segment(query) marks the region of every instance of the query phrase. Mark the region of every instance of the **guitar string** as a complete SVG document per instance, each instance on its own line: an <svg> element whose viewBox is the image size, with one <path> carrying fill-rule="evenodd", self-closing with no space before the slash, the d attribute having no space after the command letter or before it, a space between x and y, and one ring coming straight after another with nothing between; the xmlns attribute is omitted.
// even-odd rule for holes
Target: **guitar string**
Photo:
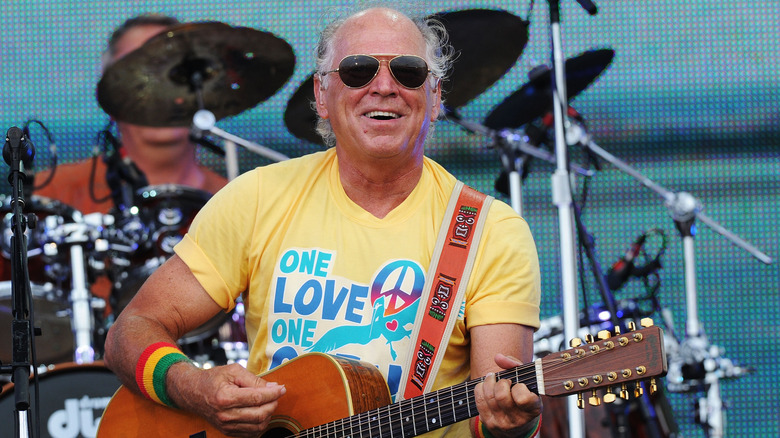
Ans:
<svg viewBox="0 0 780 438"><path fill-rule="evenodd" d="M483 381L484 377L469 381L396 403L378 408L329 423L308 430L325 428L326 432L329 426L339 422L349 424L351 432L356 422L361 438L364 431L371 432L371 437L378 430L381 437L386 424L391 427L387 436L394 437L394 431L400 430L401 437L405 436L404 419L411 413L413 418L415 409L421 409L426 418L424 423L414 422L409 425L414 428L413 433L415 435L436 429L473 417L471 411L472 407L476 409L475 401L471 400L474 386ZM515 384L524 383L537 392L535 362L531 362L512 369L501 371L496 374L499 379L508 378ZM549 372L568 367L599 352L611 351L615 349L604 349L587 356L581 356L575 355L565 362L562 358L550 358L550 354L542 360L547 362L542 366ZM453 421L441 424L442 418L441 409L442 403L448 401L452 409L444 412L453 414ZM394 428L391 420L395 415L401 420L400 425ZM433 429L428 418L428 413L436 413L430 417L435 419L437 424L433 424ZM467 412L467 416L461 418L457 410L464 411L464 407ZM463 402L465 397L465 405L455 407L452 402ZM344 436L342 431L334 430L335 436ZM423 432L416 431L419 423L423 427ZM443 396L446 391L450 393L449 397ZM427 406L426 399L430 401L431 406ZM399 413L392 413L397 408ZM415 403L423 405L418 407Z"/></svg>
<svg viewBox="0 0 780 438"><path fill-rule="evenodd" d="M403 420L410 413L414 414L415 409L422 410L421 414L426 414L426 421L422 423L418 421L411 424L414 428L414 435L427 432L475 416L470 410L476 410L476 404L473 398L473 388L485 378L479 378L464 383L389 405L309 429L302 432L316 431L320 432L324 430L325 435L312 435L316 436L331 436L326 430L336 423L348 423L350 427L356 423L360 432L370 432L370 436L383 436L382 431L386 425L392 426L388 436L394 436L394 431L400 429L401 436L405 436ZM443 401L464 401L465 397L465 405L460 406L461 412L465 407L468 415L464 417L453 410L453 420L446 419L446 425L436 424L431 425L428 414L435 412L437 414L430 417L437 419L437 423L441 423L441 416L440 407ZM528 384L535 380L535 372L525 372L520 375L519 370L533 369L536 364L531 363L509 370L505 370L496 374L501 378L505 378L515 374L514 383L522 382ZM402 420L399 427L392 429L393 422L388 421L397 416ZM394 405L398 405L400 413L393 413ZM335 436L344 436L342 431L334 431ZM451 392L449 397L442 395L447 392ZM422 432L416 430L418 425L422 428ZM304 435L295 436L312 436L307 433ZM374 434L378 429L379 435Z"/></svg>
<svg viewBox="0 0 780 438"><path fill-rule="evenodd" d="M386 435L381 432L390 426L387 436L394 437L395 431L399 431L401 437L406 436L403 418L410 413L414 414L415 408L422 409L422 414L426 414L426 419L422 424L418 421L411 424L414 428L413 436L446 426L472 417L471 408L476 409L476 404L473 400L473 388L485 378L479 378L397 403L400 414L391 413L395 404L388 405L309 429L303 432L324 432L324 435L308 435L303 436L344 436L343 429L339 430L334 430L332 435L328 430L332 424L335 428L335 423L347 423L350 427L350 432L354 432L355 425L361 435L346 435L353 437L363 437L362 432L368 432L370 437ZM509 378L514 384L521 383L535 387L536 380L535 363L531 362L513 369L496 372L498 379ZM441 424L441 413L432 417L438 419L438 424L431 425L428 414L439 408L443 402L458 400L462 401L465 397L465 407L469 414L462 418L455 411L453 421ZM572 362L584 359L575 356L565 365L562 360L553 359L544 367L549 371L569 366ZM394 422L390 421L397 414L402 421L400 425L394 426ZM447 392L451 392L449 397L441 396ZM437 403L426 403L425 398ZM418 425L422 428L422 432L416 430ZM459 397L452 396L457 392Z"/></svg>

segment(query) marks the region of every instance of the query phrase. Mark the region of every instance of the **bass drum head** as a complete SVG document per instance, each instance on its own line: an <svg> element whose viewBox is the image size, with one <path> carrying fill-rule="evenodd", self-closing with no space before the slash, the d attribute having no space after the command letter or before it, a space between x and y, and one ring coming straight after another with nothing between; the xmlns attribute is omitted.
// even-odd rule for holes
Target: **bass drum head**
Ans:
<svg viewBox="0 0 780 438"><path fill-rule="evenodd" d="M117 377L99 361L93 364L79 365L70 363L54 366L51 370L39 375L40 413L41 425L40 423L41 438L95 438L99 422L105 408L113 395L121 385ZM4 387L0 397L0 416L5 419L0 430L0 438L15 438L13 423L15 418L13 385L9 384ZM34 392L31 380L29 391L32 399ZM34 415L29 416L34 422Z"/></svg>
<svg viewBox="0 0 780 438"><path fill-rule="evenodd" d="M50 284L40 285L32 283L31 288L34 310L35 326L41 328L42 335L35 338L37 362L43 364L53 364L73 360L74 348L74 341L70 318L71 311L67 302L67 298L63 292L56 289ZM13 319L13 301L10 281L2 281L0 285L0 362L7 364L12 362L11 328Z"/></svg>

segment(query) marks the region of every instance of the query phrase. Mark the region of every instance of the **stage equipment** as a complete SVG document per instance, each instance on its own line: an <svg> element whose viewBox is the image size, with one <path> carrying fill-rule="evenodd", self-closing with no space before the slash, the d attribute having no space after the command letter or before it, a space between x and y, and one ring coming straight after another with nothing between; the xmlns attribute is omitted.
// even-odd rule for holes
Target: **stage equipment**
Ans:
<svg viewBox="0 0 780 438"><path fill-rule="evenodd" d="M142 46L118 60L107 68L97 86L97 99L104 111L118 120L138 125L164 127L189 125L196 111L207 108L219 119L238 114L264 101L276 93L292 74L295 63L293 51L287 42L270 33L244 27L235 27L219 22L200 22L179 25L151 38Z"/></svg>
<svg viewBox="0 0 780 438"><path fill-rule="evenodd" d="M118 120L145 126L192 126L192 135L195 141L212 149L216 147L203 135L212 134L225 140L225 157L228 179L232 180L239 174L236 143L272 160L280 161L289 158L282 154L225 132L215 126L217 120L243 112L274 95L293 73L296 58L288 42L270 33L243 27L234 27L218 22L202 22L179 25L149 39L145 44L120 59L106 70L97 87L98 100L103 109Z"/></svg>
<svg viewBox="0 0 780 438"><path fill-rule="evenodd" d="M722 357L722 349L710 343L699 319L697 299L694 238L697 232L696 219L763 263L770 264L774 262L772 258L721 225L704 213L702 203L688 192L673 192L654 182L596 144L587 132L583 123L572 120L567 133L567 142L571 145L579 145L634 178L661 197L681 237L683 248L687 319L685 337L682 341L670 338L673 342L666 342L669 353L669 370L667 378L669 390L675 392L703 390L707 393L700 399L697 419L704 428L708 437L724 437L724 423L723 404L720 393L720 379L738 377L748 373L750 369L737 366L730 360Z"/></svg>
<svg viewBox="0 0 780 438"><path fill-rule="evenodd" d="M552 98L550 68L544 64L532 69L529 73L529 81L523 85L493 109L484 121L484 125L492 129L517 128L527 124L551 112L553 103ZM566 78L566 88L568 99L572 100L598 79L611 63L615 54L614 50L606 48L587 51L565 60Z"/></svg>

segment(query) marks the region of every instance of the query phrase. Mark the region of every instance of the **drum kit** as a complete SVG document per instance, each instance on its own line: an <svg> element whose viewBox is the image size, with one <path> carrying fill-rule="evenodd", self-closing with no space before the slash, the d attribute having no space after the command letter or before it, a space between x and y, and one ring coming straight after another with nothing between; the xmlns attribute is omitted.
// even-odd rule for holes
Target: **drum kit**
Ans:
<svg viewBox="0 0 780 438"><path fill-rule="evenodd" d="M63 400L50 400L52 408L44 407L49 433L67 430L67 436L94 436L95 421L119 382L100 365L103 337L115 318L124 309L146 279L169 257L210 194L178 185L156 185L133 190L130 208L115 208L110 214L84 214L55 200L33 195L25 210L38 216L38 226L27 230L29 270L36 322L42 333L37 339L37 361L45 365L41 384L47 398L62 393ZM155 37L108 68L98 85L97 95L100 105L117 119L148 126L185 126L191 122L197 139L212 134L278 161L287 157L214 128L215 121L250 108L274 95L292 75L296 59L288 43L270 33L216 22L183 24ZM515 65L528 39L528 23L506 11L475 9L435 14L449 32L450 42L457 54L450 77L441 83L445 100L444 118L471 132L489 136L501 153L506 173L517 173L519 163L529 156L554 162L556 157L528 140L533 123L546 116L552 106L549 68L541 67L531 70L528 82L496 107L482 125L462 119L456 110L481 94ZM179 340L184 351L205 365L244 361L248 358L241 302L231 314L215 318ZM310 105L313 100L313 74L301 84L288 102L283 120L291 134L313 143L323 144L315 130L316 116ZM569 99L586 89L612 62L614 51L600 48L566 60L565 66ZM11 198L3 198L0 207L2 218L2 251L5 276L0 277L0 334L11 331L10 243ZM535 339L537 353L559 350L563 340L561 319L545 320ZM110 280L109 312L103 299L93 296L88 289L102 278ZM11 363L9 336L0 335L0 363ZM4 415L11 410L8 386L0 397L0 412ZM608 314L615 315L632 307L625 303L609 303ZM227 169L238 168L226 153ZM594 321L588 319L583 327L591 330ZM571 166L585 175L590 171ZM215 149L206 139L200 143Z"/></svg>

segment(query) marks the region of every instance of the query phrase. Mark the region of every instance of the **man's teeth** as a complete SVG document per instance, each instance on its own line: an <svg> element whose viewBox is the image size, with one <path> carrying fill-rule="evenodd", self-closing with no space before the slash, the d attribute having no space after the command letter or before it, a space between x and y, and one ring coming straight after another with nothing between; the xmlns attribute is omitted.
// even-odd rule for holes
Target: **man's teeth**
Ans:
<svg viewBox="0 0 780 438"><path fill-rule="evenodd" d="M400 115L392 112L380 111L372 111L365 114L365 116L370 118L377 119L381 120L396 119L400 117Z"/></svg>

